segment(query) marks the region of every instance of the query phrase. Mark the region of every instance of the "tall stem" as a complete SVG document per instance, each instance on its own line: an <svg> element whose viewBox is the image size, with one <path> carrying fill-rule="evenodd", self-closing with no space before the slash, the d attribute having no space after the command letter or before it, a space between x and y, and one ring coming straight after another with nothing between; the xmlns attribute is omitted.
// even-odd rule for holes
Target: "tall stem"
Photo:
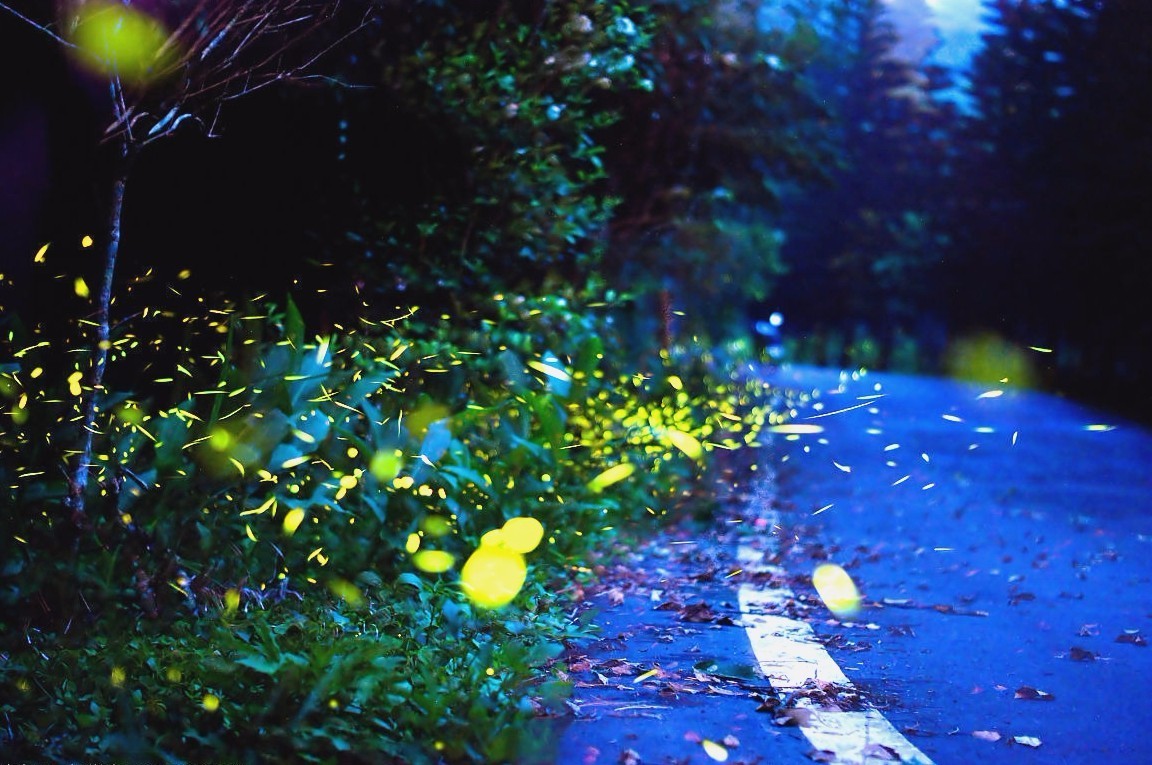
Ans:
<svg viewBox="0 0 1152 765"><path fill-rule="evenodd" d="M96 334L90 373L84 390L82 429L80 449L68 471L69 494L66 505L72 510L74 523L86 526L89 522L85 505L85 497L91 471L94 436L96 432L98 401L103 390L103 381L111 348L111 332L110 309L116 264L121 236L121 223L126 183L130 170L132 147L130 134L126 133L119 138L119 155L115 167L107 230L108 237L96 316ZM116 116L120 118L121 104L118 81L113 80L112 93Z"/></svg>

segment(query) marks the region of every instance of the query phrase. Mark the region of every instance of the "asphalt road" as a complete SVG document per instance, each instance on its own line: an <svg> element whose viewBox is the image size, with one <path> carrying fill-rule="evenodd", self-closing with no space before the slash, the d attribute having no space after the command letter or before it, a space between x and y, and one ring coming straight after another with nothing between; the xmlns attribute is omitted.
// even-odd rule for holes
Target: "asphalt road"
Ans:
<svg viewBox="0 0 1152 765"><path fill-rule="evenodd" d="M832 640L831 654L896 727L937 763L1152 763L1152 749L1145 737L1152 722L1152 651L1144 641L1152 636L1152 432L1046 394L939 379L872 373L855 380L828 370L793 368L773 373L774 382L819 393L795 421L823 427L823 432L779 441L772 447L782 496L791 504L781 523L793 544L784 566L796 574L826 558L847 568L869 604L847 624L828 615L814 626Z"/></svg>
<svg viewBox="0 0 1152 765"><path fill-rule="evenodd" d="M770 498L753 492L736 516L703 526L669 529L606 577L601 591L589 594L603 636L570 656L575 690L569 713L542 722L535 762L580 763L732 763L882 762L896 757L873 743L849 756L822 751L812 726L787 724L796 695L780 676L806 672L803 656L791 665L757 663L755 623L775 623L741 605L750 586L779 602L769 610L812 627L851 685L921 754L940 764L1152 763L1144 732L1152 721L1152 652L1146 644L1152 622L1152 433L1049 395L948 380L873 373L857 377L816 368L786 368L767 375L773 383L814 394L793 421L818 432L776 437L763 456L777 474ZM808 578L818 564L842 565L864 595L859 613L839 619L822 606ZM845 697L816 692L815 706L841 703ZM773 636L768 652L791 649ZM800 636L799 654L817 643ZM753 573L761 562L777 573Z"/></svg>

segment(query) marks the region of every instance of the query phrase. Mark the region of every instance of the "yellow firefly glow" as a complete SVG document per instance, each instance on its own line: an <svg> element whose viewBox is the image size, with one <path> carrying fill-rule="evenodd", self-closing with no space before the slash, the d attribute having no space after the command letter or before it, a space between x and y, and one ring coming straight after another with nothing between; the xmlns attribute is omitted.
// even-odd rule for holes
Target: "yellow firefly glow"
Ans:
<svg viewBox="0 0 1152 765"><path fill-rule="evenodd" d="M283 529L286 534L290 536L294 534L305 518L305 511L301 508L294 508L286 514L283 523Z"/></svg>
<svg viewBox="0 0 1152 765"><path fill-rule="evenodd" d="M535 550L543 539L544 529L541 523L533 517L516 517L506 521L500 532L500 542L505 548L521 554L525 554Z"/></svg>
<svg viewBox="0 0 1152 765"><path fill-rule="evenodd" d="M527 568L523 555L499 545L481 545L468 559L461 570L461 584L465 593L474 604L485 609L499 608L511 602L519 592L526 580Z"/></svg>
<svg viewBox="0 0 1152 765"><path fill-rule="evenodd" d="M861 598L856 586L849 574L842 567L829 563L818 566L812 576L813 585L821 599L829 610L838 617L854 616L859 610Z"/></svg>
<svg viewBox="0 0 1152 765"><path fill-rule="evenodd" d="M451 569L455 563L455 557L450 553L439 550L422 550L414 553L412 558L414 566L420 570L429 573L442 573Z"/></svg>
<svg viewBox="0 0 1152 765"><path fill-rule="evenodd" d="M139 83L150 79L166 64L173 50L165 45L170 35L159 21L132 6L106 1L85 3L76 17L73 41L86 63L105 75L118 76L126 82Z"/></svg>

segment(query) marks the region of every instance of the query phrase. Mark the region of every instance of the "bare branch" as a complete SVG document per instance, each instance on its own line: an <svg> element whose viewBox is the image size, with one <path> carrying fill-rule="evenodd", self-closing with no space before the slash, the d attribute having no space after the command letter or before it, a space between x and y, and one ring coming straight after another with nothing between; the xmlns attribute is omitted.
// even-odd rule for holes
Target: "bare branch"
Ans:
<svg viewBox="0 0 1152 765"><path fill-rule="evenodd" d="M0 2L0 8L10 13L53 39L60 44L73 49L78 48L75 44L51 30L49 27L36 21L21 13L4 2Z"/></svg>
<svg viewBox="0 0 1152 765"><path fill-rule="evenodd" d="M213 111L209 132L215 133L221 103L232 101L276 83L298 79L302 73L366 25L369 13L315 53L309 52L299 61L290 60L294 52L304 50L309 38L335 17L341 5L339 0L198 0L171 32L154 58L163 67L156 72L154 85L129 94L132 98L105 133L106 141L128 132L141 117L173 113L192 115ZM170 133L175 124L157 129L155 123L145 135L129 137L147 144Z"/></svg>

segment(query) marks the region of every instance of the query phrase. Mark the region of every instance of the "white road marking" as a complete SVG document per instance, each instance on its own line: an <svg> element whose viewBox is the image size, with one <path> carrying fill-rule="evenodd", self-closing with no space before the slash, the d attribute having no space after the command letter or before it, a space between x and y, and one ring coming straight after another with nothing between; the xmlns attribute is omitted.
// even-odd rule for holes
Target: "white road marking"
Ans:
<svg viewBox="0 0 1152 765"><path fill-rule="evenodd" d="M772 613L795 596L789 589L782 587L763 589L743 584L738 593L743 623L761 671L779 693L787 694L802 687L811 679L852 687L851 682L820 642L808 623ZM831 762L847 765L864 765L894 760L917 765L933 765L931 760L909 741L878 710L842 711L823 709L810 700L801 698L796 706L809 712L800 729L816 750L832 753ZM747 571L781 573L779 567L763 565L763 553L741 544L736 556Z"/></svg>

